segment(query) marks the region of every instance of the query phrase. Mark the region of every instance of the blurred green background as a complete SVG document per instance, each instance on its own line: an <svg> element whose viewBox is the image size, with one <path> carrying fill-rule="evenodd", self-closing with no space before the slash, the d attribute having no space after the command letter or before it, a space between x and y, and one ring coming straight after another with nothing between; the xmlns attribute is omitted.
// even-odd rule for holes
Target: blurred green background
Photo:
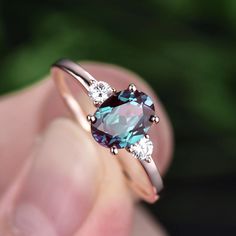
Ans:
<svg viewBox="0 0 236 236"><path fill-rule="evenodd" d="M35 82L49 72L49 66L58 58L67 57L77 60L97 60L117 64L135 71L147 80L154 88L159 95L169 114L174 127L176 139L176 147L173 164L165 179L166 189L159 203L148 208L163 223L170 235L236 235L236 88L236 0L220 1L153 0L139 1L130 0L108 1L51 0L45 1L10 1L2 0L0 4L0 50L1 54L0 63L0 94L10 92Z"/></svg>

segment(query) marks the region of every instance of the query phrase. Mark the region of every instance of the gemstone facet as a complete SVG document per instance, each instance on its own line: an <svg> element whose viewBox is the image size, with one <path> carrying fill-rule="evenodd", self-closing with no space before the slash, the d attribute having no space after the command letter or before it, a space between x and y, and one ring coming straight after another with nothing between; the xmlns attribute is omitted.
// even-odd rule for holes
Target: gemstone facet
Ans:
<svg viewBox="0 0 236 236"><path fill-rule="evenodd" d="M135 157L140 160L145 160L150 158L152 154L153 150L153 145L152 141L148 138L147 137L143 137L143 138L139 140L140 141L130 146L129 150L133 155Z"/></svg>
<svg viewBox="0 0 236 236"><path fill-rule="evenodd" d="M89 87L88 94L92 101L98 104L100 104L105 101L108 97L112 95L113 91L113 90L106 82L100 81L94 81Z"/></svg>
<svg viewBox="0 0 236 236"><path fill-rule="evenodd" d="M154 115L154 106L153 102L149 96L142 92L137 91L131 91L127 89L116 93L112 95L104 102L101 105L97 110L94 115L96 118L96 122L92 123L91 124L92 135L97 142L106 147L110 147L114 146L119 149L128 147L138 142L142 138L143 138L152 124L150 117Z"/></svg>

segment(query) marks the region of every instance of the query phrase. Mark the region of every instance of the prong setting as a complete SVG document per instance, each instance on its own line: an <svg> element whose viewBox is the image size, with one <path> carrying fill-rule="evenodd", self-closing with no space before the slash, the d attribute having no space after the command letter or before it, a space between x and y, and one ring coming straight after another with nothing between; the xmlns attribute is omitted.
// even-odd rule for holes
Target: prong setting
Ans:
<svg viewBox="0 0 236 236"><path fill-rule="evenodd" d="M95 123L96 121L96 117L93 115L87 115L87 120L92 123Z"/></svg>
<svg viewBox="0 0 236 236"><path fill-rule="evenodd" d="M152 161L151 156L147 156L144 161L148 162L146 163L151 163L151 159Z"/></svg>
<svg viewBox="0 0 236 236"><path fill-rule="evenodd" d="M93 84L96 83L96 81L92 79L89 81L90 86L91 85Z"/></svg>
<svg viewBox="0 0 236 236"><path fill-rule="evenodd" d="M156 124L159 123L160 120L158 116L154 115L150 117L150 121Z"/></svg>
<svg viewBox="0 0 236 236"><path fill-rule="evenodd" d="M117 147L113 146L110 148L110 152L114 155L117 155L118 154L118 150Z"/></svg>
<svg viewBox="0 0 236 236"><path fill-rule="evenodd" d="M132 148L129 146L130 147L126 147L126 150L130 153L132 153Z"/></svg>
<svg viewBox="0 0 236 236"><path fill-rule="evenodd" d="M135 85L136 84L130 84L128 88L131 93L132 91L132 93L136 91L137 89Z"/></svg>
<svg viewBox="0 0 236 236"><path fill-rule="evenodd" d="M95 107L99 107L100 104L102 104L97 101L93 101L93 103Z"/></svg>
<svg viewBox="0 0 236 236"><path fill-rule="evenodd" d="M153 102L150 97L146 94L137 90L134 84L130 84L129 89L127 87L125 90L114 93L110 96L111 97L100 105L94 114L97 120L96 122L91 124L92 135L97 142L103 146L108 147L114 155L117 152L113 146L115 146L118 150L125 148L129 151L129 148L133 148L132 154L136 153L135 156L139 159L144 160L147 155L151 155L152 145L146 140L149 139L149 135L145 136L148 130L153 123L149 121L150 117L155 115ZM138 141L140 145L133 147ZM123 112L127 110L131 112ZM142 142L139 142L143 138ZM132 121L135 119L135 122Z"/></svg>

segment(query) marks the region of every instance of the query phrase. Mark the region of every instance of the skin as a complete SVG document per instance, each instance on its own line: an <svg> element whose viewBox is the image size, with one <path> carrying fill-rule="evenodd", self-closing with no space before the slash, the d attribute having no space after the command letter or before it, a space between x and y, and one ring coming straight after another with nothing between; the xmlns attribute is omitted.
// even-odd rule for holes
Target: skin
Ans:
<svg viewBox="0 0 236 236"><path fill-rule="evenodd" d="M164 231L137 203L138 198L129 188L126 183L120 167L115 157L111 156L109 150L97 145L90 134L85 132L80 126L71 120L67 110L56 90L52 80L47 78L38 84L17 93L0 98L0 171L1 175L0 182L0 235L9 236L85 236L90 235L103 236L150 235L167 235ZM166 172L171 160L172 149L172 130L167 116L163 107L152 91L141 78L131 72L116 66L91 62L82 64L96 79L106 81L118 90L126 88L130 82L135 83L138 89L147 93L153 98L158 115L161 119L160 124L151 128L150 136L154 144L159 145L154 150L153 158L157 162L162 175ZM89 105L87 96L79 95L80 103L87 114L95 109ZM128 152L120 152L120 156L126 155L130 158Z"/></svg>

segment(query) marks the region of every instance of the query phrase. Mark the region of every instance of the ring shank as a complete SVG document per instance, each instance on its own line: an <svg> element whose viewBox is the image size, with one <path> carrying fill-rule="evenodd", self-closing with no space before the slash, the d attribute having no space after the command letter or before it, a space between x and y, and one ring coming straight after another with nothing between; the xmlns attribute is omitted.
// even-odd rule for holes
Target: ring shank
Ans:
<svg viewBox="0 0 236 236"><path fill-rule="evenodd" d="M69 87L68 84L72 79L78 84L87 95L90 83L97 80L80 66L78 64L71 61L67 59L61 59L52 65L51 74L64 101L75 119L86 131L90 132L90 124L87 120L83 110L76 99ZM140 161L135 158L118 158L123 169L124 174L129 184L136 193L143 199L149 202L155 202L158 198L157 194L163 187L162 179L156 165L152 158L150 163Z"/></svg>

